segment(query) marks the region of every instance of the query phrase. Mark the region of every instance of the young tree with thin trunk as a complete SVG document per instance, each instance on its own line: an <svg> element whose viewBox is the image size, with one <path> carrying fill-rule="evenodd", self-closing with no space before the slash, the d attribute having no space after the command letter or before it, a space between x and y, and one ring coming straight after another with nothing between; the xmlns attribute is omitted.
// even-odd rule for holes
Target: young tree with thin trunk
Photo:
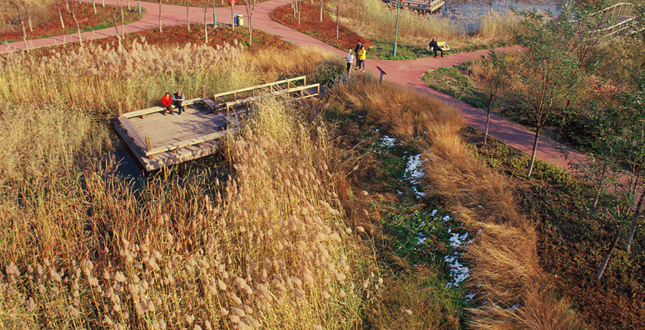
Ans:
<svg viewBox="0 0 645 330"><path fill-rule="evenodd" d="M161 17L162 11L162 0L159 0L159 29L161 34L163 32L162 23L162 15Z"/></svg>
<svg viewBox="0 0 645 330"><path fill-rule="evenodd" d="M124 13L122 4L122 0L119 0L119 5L121 16L121 23L122 27L121 32L122 39L124 39L125 35L124 31L125 29L125 24Z"/></svg>
<svg viewBox="0 0 645 330"><path fill-rule="evenodd" d="M18 15L19 22L23 33L23 41L25 45L25 49L29 52L29 47L27 41L27 34L24 22L23 14L22 13L19 4L12 0L9 3L14 6Z"/></svg>
<svg viewBox="0 0 645 330"><path fill-rule="evenodd" d="M525 47L526 51L521 54L518 68L515 73L517 84L515 84L516 100L523 111L525 117L532 121L535 132L531 158L527 172L527 177L531 176L536 156L540 133L549 118L559 109L563 107L566 102L581 84L583 75L581 64L573 55L562 51L566 43L574 39L572 23L568 21L570 13L564 12L554 19L549 12L546 16L540 14L535 10L524 10L519 13L522 17L520 33L516 34L516 39L521 46Z"/></svg>
<svg viewBox="0 0 645 330"><path fill-rule="evenodd" d="M77 32L79 41L81 46L83 46L83 43L81 35L81 31L76 14L78 9L78 4L71 4L73 5L69 6L69 13L70 13L75 24L77 28Z"/></svg>
<svg viewBox="0 0 645 330"><path fill-rule="evenodd" d="M93 10L96 15L97 13L97 11L95 1L97 0L92 0Z"/></svg>
<svg viewBox="0 0 645 330"><path fill-rule="evenodd" d="M319 19L321 23L323 20L323 0L320 0L320 19Z"/></svg>
<svg viewBox="0 0 645 330"><path fill-rule="evenodd" d="M61 7L61 1L63 0L57 0L56 3L55 2L58 11L61 25L64 30L65 28L65 26L63 17Z"/></svg>
<svg viewBox="0 0 645 330"><path fill-rule="evenodd" d="M189 33L190 31L190 24L189 17L190 1L187 0L186 3L186 19L187 29Z"/></svg>
<svg viewBox="0 0 645 330"><path fill-rule="evenodd" d="M483 91L486 96L488 106L487 107L487 115L485 133L483 144L486 145L489 132L489 125L493 103L505 89L508 85L508 74L507 65L508 57L505 52L491 50L487 57L482 57L482 75Z"/></svg>
<svg viewBox="0 0 645 330"><path fill-rule="evenodd" d="M25 1L23 0L22 3L27 19L30 32L33 32L33 28L31 16L28 9L28 6L27 6Z"/></svg>
<svg viewBox="0 0 645 330"><path fill-rule="evenodd" d="M252 16L255 9L257 5L257 0L244 0L248 21L249 41L249 45L251 45L253 40L252 35Z"/></svg>
<svg viewBox="0 0 645 330"><path fill-rule="evenodd" d="M229 0L229 1L231 8L231 24L233 32L235 29L234 10L234 8L235 0Z"/></svg>
<svg viewBox="0 0 645 330"><path fill-rule="evenodd" d="M336 7L336 39L339 39L339 6L337 2Z"/></svg>
<svg viewBox="0 0 645 330"><path fill-rule="evenodd" d="M203 9L204 15L204 22L203 20L204 27L205 43L208 43L208 31L207 16L207 12L209 4L209 1L207 0L202 0Z"/></svg>

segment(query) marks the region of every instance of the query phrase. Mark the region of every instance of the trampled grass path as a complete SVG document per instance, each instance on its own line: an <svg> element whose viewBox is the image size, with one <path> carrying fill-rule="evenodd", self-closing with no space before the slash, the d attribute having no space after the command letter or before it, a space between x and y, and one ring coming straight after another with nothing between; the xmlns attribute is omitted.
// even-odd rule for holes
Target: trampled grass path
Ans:
<svg viewBox="0 0 645 330"><path fill-rule="evenodd" d="M432 96L461 111L468 125L483 132L485 128L486 112L426 86L420 77L427 71L460 64L487 54L487 50L448 55L442 58L425 58L413 60L390 61L384 60L366 60L367 70L376 76L380 75L375 66L381 67L387 73L385 80ZM269 13L279 6L289 4L291 0L272 0L258 4L253 14L252 23L253 28L274 35L299 46L320 48L343 57L345 52L271 20ZM534 133L520 126L493 115L490 124L490 135L523 152L531 154L534 138ZM565 150L569 155L569 161L576 163L583 163L585 158L584 154L541 136L538 148L537 158L568 169L568 163L561 150ZM125 33L129 33L159 28L159 3L141 1L141 5L148 12L141 20L125 25ZM164 27L186 24L186 6L162 5L161 18ZM72 34L28 41L29 48L39 48L78 41L78 34ZM117 31L113 28L81 33L83 41L103 38L116 35ZM218 23L231 24L231 7L215 8ZM203 8L194 7L189 10L189 20L196 24L203 23ZM0 45L0 53L26 49L23 41ZM233 13L244 15L244 23L249 24L244 6L236 5ZM500 49L508 52L519 51L519 47L509 47ZM119 5L119 0L104 0L107 5ZM212 21L212 8L208 8L206 13L208 21ZM92 0L82 0L88 3ZM117 30L121 33L120 25Z"/></svg>

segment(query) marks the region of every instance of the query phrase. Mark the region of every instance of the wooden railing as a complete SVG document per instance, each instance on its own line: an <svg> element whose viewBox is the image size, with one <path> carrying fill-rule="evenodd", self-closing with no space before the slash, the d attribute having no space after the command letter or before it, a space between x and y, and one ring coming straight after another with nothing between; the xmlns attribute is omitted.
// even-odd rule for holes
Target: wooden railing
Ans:
<svg viewBox="0 0 645 330"><path fill-rule="evenodd" d="M590 16L598 16L600 15L610 21L622 17L624 19L610 26L600 28L594 31L598 38L603 39L612 38L617 36L635 33L642 30L637 28L635 18L637 11L633 3L618 3L593 14Z"/></svg>
<svg viewBox="0 0 645 330"><path fill-rule="evenodd" d="M405 7L409 9L429 13L433 13L439 10L445 4L445 0L401 0L400 3L401 7ZM383 0L385 3L396 6L398 2L397 0Z"/></svg>
<svg viewBox="0 0 645 330"><path fill-rule="evenodd" d="M184 101L184 105L202 103L215 112L221 109L226 109L226 119L229 124L233 124L232 128L153 148L148 137L142 136L133 125L129 118L138 117L143 118L147 114L163 111L164 107L155 107L123 114L120 105L118 119L122 127L149 159L153 159L154 155L193 145L200 147L202 143L219 138L227 134L239 130L239 118L230 116L229 110L240 105L247 105L269 96L292 96L296 99L304 99L320 95L320 84L306 85L306 76L292 78L279 81L221 93L214 95L213 100L204 97Z"/></svg>

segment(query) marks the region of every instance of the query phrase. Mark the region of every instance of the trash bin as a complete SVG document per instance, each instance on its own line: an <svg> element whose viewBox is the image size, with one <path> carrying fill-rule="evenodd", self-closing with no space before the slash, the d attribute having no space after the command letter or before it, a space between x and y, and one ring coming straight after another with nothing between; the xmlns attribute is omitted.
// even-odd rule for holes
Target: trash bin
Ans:
<svg viewBox="0 0 645 330"><path fill-rule="evenodd" d="M234 17L234 22L235 26L243 26L243 15L239 14L235 14Z"/></svg>

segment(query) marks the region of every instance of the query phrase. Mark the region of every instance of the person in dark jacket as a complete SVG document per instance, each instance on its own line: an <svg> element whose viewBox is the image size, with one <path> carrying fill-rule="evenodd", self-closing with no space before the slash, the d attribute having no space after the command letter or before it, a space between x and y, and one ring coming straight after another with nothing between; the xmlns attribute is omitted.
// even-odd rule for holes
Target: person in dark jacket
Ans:
<svg viewBox="0 0 645 330"><path fill-rule="evenodd" d="M161 101L162 102L162 106L165 108L164 113L165 114L168 112L170 112L170 114L173 114L171 103L172 103L172 99L169 93L167 92L166 92Z"/></svg>
<svg viewBox="0 0 645 330"><path fill-rule="evenodd" d="M185 110L185 107L183 106L183 102L185 99L185 97L181 91L179 91L174 94L173 95L173 104L178 108L178 112L180 116Z"/></svg>
<svg viewBox="0 0 645 330"><path fill-rule="evenodd" d="M428 45L430 51L433 51L435 59L437 57L437 53L438 51L441 52L441 57L443 57L443 49L440 48L437 43L436 38L433 37L431 42Z"/></svg>
<svg viewBox="0 0 645 330"><path fill-rule="evenodd" d="M357 54L360 48L364 46L363 45L361 41L361 39L358 39L357 45L355 46L354 50L354 54Z"/></svg>

